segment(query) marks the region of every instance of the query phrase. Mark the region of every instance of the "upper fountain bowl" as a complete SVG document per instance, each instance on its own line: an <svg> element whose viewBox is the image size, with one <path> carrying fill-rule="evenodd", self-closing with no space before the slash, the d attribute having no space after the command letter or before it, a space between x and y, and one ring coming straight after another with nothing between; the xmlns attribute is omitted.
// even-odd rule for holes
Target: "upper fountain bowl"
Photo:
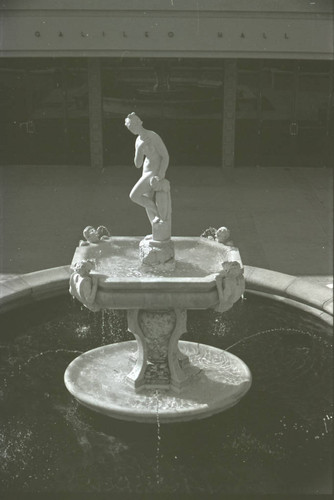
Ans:
<svg viewBox="0 0 334 500"><path fill-rule="evenodd" d="M71 265L73 271L70 289L71 293L89 308L93 310L107 309L201 309L214 308L221 312L230 309L243 293L245 288L242 263L238 249L203 237L173 237L175 252L175 268L171 270L147 270L142 267L138 256L141 237L106 237L104 240L77 247ZM76 272L82 261L93 260L94 268L84 272Z"/></svg>

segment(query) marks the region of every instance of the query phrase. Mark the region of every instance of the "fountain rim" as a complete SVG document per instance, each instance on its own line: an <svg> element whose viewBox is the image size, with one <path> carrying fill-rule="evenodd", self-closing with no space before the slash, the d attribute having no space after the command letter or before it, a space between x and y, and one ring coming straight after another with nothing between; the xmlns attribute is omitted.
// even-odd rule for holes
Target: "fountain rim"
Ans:
<svg viewBox="0 0 334 500"><path fill-rule="evenodd" d="M306 279L262 268L244 265L244 272L247 292L258 294L269 297L274 300L278 300L297 307L318 317L327 323L333 325L333 291L325 286L313 283ZM41 270L16 276L0 281L0 314L18 307L36 303L42 300L62 295L68 290L69 280L71 273L70 264Z"/></svg>
<svg viewBox="0 0 334 500"><path fill-rule="evenodd" d="M116 290L123 290L125 286L127 291L137 291L144 290L149 292L154 291L163 287L163 291L172 292L176 292L183 291L185 286L187 291L202 292L212 291L215 286L215 279L220 270L214 271L204 276L168 276L160 274L136 277L114 277L103 272L94 270L90 273L99 277L99 288L101 291ZM205 238L196 236L194 237L172 236L171 241L176 245L182 243L200 244L226 252L226 258L223 262L228 262L237 261L243 270L243 266L238 248L232 245L227 245ZM94 258L93 255L88 257L80 256L87 249L94 252L99 250L99 246L108 243L120 244L139 243L144 240L145 236L111 236L109 239L90 246L78 246L75 250L71 265L71 270L73 270L73 262L87 258Z"/></svg>

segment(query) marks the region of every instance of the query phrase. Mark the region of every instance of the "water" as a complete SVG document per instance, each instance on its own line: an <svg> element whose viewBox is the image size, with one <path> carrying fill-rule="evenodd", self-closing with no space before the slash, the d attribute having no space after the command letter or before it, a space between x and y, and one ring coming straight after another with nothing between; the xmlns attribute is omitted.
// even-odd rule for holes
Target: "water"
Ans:
<svg viewBox="0 0 334 500"><path fill-rule="evenodd" d="M226 247L213 245L209 242L200 240L196 243L181 239L175 241L175 255L176 265L174 270L157 271L151 270L144 270L140 265L138 257L139 253L139 240L131 239L125 243L119 242L115 239L112 244L99 247L98 250L94 247L85 249L88 257L96 260L96 272L115 278L148 278L153 277L156 279L157 275L165 277L202 277L221 271L221 263L227 259ZM229 249L230 255L229 260L233 260L233 254L236 260L240 258L238 253L231 248Z"/></svg>
<svg viewBox="0 0 334 500"><path fill-rule="evenodd" d="M157 485L160 485L161 480L160 471L160 455L161 433L161 428L159 412L159 397L160 395L158 389L156 392L156 421L157 437L156 458L156 481Z"/></svg>
<svg viewBox="0 0 334 500"><path fill-rule="evenodd" d="M223 413L202 421L162 425L159 420L159 393L156 394L157 425L121 422L98 415L77 404L64 387L63 376L67 365L80 353L101 345L133 338L127 331L125 312L106 311L102 314L92 313L67 297L42 302L33 307L7 313L0 317L1 342L0 422L1 490L5 496L6 492L106 492L125 496L139 494L203 495L248 494L258 495L265 493L287 494L328 493L332 466L332 373L331 330L313 316L280 303L246 294L246 298L222 316L211 311L188 312L188 332L182 339L205 343L228 350L245 361L252 371L253 383L251 390L237 406Z"/></svg>

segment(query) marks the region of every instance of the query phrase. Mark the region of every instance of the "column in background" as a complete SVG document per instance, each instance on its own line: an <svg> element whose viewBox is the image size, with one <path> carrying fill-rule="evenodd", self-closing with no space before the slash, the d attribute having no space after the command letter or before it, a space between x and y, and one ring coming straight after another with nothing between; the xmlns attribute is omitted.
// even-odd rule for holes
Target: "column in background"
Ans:
<svg viewBox="0 0 334 500"><path fill-rule="evenodd" d="M222 156L223 164L223 168L229 168L234 167L234 153L235 131L236 105L237 75L237 69L236 60L225 60L224 83L223 114L223 151Z"/></svg>
<svg viewBox="0 0 334 500"><path fill-rule="evenodd" d="M102 119L101 83L101 77L100 60L97 58L88 58L88 75L89 97L89 108L90 130L90 144L91 166L94 168L103 169L103 142Z"/></svg>

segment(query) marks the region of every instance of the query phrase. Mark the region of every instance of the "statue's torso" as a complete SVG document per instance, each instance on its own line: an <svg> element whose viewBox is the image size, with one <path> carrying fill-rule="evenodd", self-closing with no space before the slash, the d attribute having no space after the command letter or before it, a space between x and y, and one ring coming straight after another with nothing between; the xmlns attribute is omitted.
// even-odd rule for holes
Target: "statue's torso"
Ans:
<svg viewBox="0 0 334 500"><path fill-rule="evenodd" d="M136 149L141 151L145 156L145 159L143 165L143 174L153 173L151 174L156 176L159 172L161 158L156 148L157 133L150 131L145 141L138 137L136 143Z"/></svg>

